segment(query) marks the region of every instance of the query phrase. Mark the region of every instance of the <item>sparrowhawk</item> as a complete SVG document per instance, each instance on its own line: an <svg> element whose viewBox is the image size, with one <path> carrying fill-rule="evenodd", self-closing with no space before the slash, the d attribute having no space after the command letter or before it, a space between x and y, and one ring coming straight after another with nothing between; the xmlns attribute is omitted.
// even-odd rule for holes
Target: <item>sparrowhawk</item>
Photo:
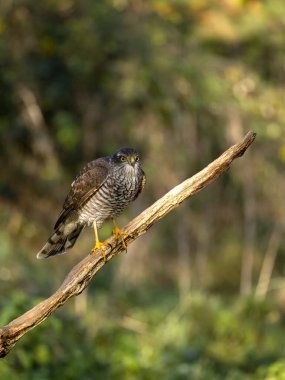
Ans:
<svg viewBox="0 0 285 380"><path fill-rule="evenodd" d="M100 228L105 220L112 219L115 227L113 231L117 239L120 238L125 248L124 235L117 226L114 219L117 216L125 209L128 204L137 198L144 186L145 182L145 176L144 172L141 168L139 154L132 148L122 148L113 155L105 157L99 158L87 164L72 183L71 188L64 202L62 210L54 227L54 231L42 249L38 253L36 257L40 259L65 253L68 249L72 248L82 230L86 226L93 226L94 228L96 242L93 251L98 248L105 260L105 256L104 247L108 244L99 242L97 229Z"/></svg>

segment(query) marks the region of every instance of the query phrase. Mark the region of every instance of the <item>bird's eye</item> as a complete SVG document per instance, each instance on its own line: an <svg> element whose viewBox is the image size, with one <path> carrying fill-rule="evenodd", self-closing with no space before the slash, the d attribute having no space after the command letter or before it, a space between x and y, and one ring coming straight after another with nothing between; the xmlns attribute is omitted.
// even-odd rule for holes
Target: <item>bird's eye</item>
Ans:
<svg viewBox="0 0 285 380"><path fill-rule="evenodd" d="M125 162L126 161L126 157L125 156L121 156L120 159L121 162Z"/></svg>
<svg viewBox="0 0 285 380"><path fill-rule="evenodd" d="M139 160L139 156L136 156L135 159L136 162L140 161Z"/></svg>

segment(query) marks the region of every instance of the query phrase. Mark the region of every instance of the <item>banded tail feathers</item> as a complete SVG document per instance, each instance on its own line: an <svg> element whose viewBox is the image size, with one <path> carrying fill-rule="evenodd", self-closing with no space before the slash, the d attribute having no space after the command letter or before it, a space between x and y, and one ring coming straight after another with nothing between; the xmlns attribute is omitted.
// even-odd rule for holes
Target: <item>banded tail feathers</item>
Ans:
<svg viewBox="0 0 285 380"><path fill-rule="evenodd" d="M67 250L72 248L76 241L79 235L84 227L84 225L76 223L72 223L67 225L63 223L56 228L54 232L49 238L43 248L38 252L37 257L39 259L44 259L49 257L66 253Z"/></svg>

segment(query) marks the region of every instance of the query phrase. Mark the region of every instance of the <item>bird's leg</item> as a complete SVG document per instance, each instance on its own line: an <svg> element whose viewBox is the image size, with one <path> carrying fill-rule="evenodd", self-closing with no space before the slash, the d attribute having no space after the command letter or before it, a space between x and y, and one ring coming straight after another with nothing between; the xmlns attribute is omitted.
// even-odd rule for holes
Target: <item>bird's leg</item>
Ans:
<svg viewBox="0 0 285 380"><path fill-rule="evenodd" d="M125 250L127 250L127 245L126 245L124 237L132 236L133 235L128 233L122 232L122 231L117 225L115 221L115 219L112 219L114 226L113 234L115 235L116 240L120 239L123 247L124 247Z"/></svg>
<svg viewBox="0 0 285 380"><path fill-rule="evenodd" d="M93 253L98 249L100 252L104 260L105 261L106 261L106 257L105 252L103 247L110 247L112 248L110 244L105 242L101 242L99 241L97 228L96 221L95 222L94 220L93 225L95 236L95 245L93 249L92 250Z"/></svg>

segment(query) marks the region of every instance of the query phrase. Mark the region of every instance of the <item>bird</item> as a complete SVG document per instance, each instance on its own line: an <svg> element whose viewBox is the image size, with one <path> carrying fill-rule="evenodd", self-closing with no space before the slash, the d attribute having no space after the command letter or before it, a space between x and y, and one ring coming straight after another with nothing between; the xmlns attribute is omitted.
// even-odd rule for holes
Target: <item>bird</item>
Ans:
<svg viewBox="0 0 285 380"><path fill-rule="evenodd" d="M54 226L54 231L40 251L36 254L38 259L42 259L62 254L71 249L74 245L83 228L87 226L93 226L95 237L95 245L91 252L99 251L106 262L105 250L110 244L99 241L98 230L105 221L112 219L114 226L113 232L117 240L120 239L124 248L126 249L125 236L128 235L120 230L116 223L115 218L133 201L138 197L145 185L146 181L146 176L141 166L140 157L137 151L133 148L121 148L112 155L99 158L87 163L72 183L70 190L66 197L60 214Z"/></svg>

